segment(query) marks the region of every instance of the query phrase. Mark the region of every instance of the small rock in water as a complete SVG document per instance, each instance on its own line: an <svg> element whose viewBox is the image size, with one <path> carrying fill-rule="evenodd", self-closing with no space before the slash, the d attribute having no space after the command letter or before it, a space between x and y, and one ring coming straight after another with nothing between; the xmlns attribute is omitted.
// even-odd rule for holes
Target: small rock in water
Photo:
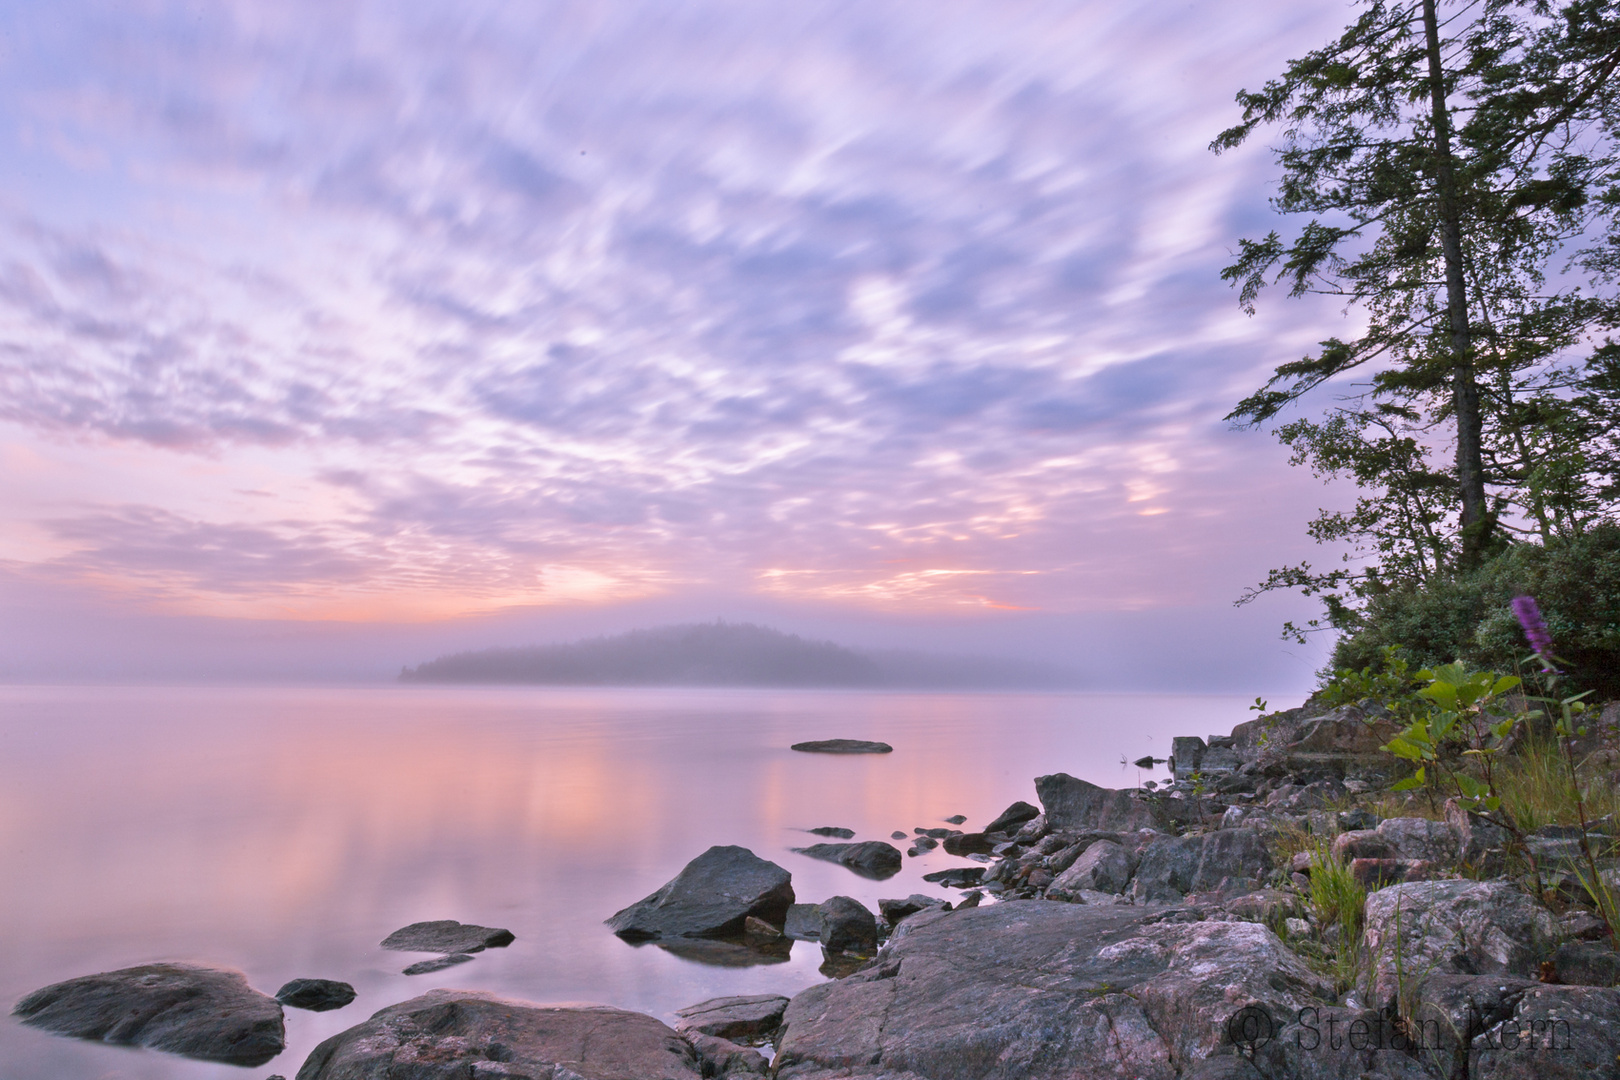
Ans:
<svg viewBox="0 0 1620 1080"><path fill-rule="evenodd" d="M905 831L897 830L891 833L891 838L893 839L900 840L907 839L909 835Z"/></svg>
<svg viewBox="0 0 1620 1080"><path fill-rule="evenodd" d="M437 920L415 923L394 932L381 942L381 947L392 950L444 953L477 953L488 947L505 947L515 940L515 936L508 930L459 923L454 920Z"/></svg>
<svg viewBox="0 0 1620 1080"><path fill-rule="evenodd" d="M282 1051L286 1042L281 1004L251 988L242 973L189 964L157 963L77 978L42 988L21 998L11 1012L24 1023L52 1033L122 1045L142 1046L202 1060L245 1066L262 1065Z"/></svg>
<svg viewBox="0 0 1620 1080"><path fill-rule="evenodd" d="M979 885L986 871L983 867L970 867L968 868L951 868L924 875L923 880L931 883L935 883L950 887L966 888Z"/></svg>
<svg viewBox="0 0 1620 1080"><path fill-rule="evenodd" d="M283 1005L318 1012L333 1010L347 1005L355 999L356 993L351 985L343 982L321 979L294 979L283 986L275 996Z"/></svg>
<svg viewBox="0 0 1620 1080"><path fill-rule="evenodd" d="M939 841L929 836L920 836L915 839L914 844L915 847L924 851L933 849L939 846Z"/></svg>
<svg viewBox="0 0 1620 1080"><path fill-rule="evenodd" d="M724 938L743 933L750 915L778 927L795 899L789 872L739 846L714 846L694 860L662 888L606 920L613 932L630 941L682 937Z"/></svg>
<svg viewBox="0 0 1620 1080"><path fill-rule="evenodd" d="M1026 802L1019 801L1008 807L1001 815L985 826L984 832L1015 832L1017 827L1035 818L1041 813L1040 809Z"/></svg>
<svg viewBox="0 0 1620 1080"><path fill-rule="evenodd" d="M893 747L888 744L880 742L848 739L831 739L798 743L791 746L794 751L817 753L842 754L880 754L892 752Z"/></svg>
<svg viewBox="0 0 1620 1080"><path fill-rule="evenodd" d="M862 876L877 880L884 880L898 872L902 863L901 853L898 849L887 843L878 840L852 844L820 844L792 850L810 857L841 864Z"/></svg>
<svg viewBox="0 0 1620 1080"><path fill-rule="evenodd" d="M903 919L912 914L935 907L951 908L949 901L920 894L913 894L905 899L879 899L879 909L885 920L892 926L896 925Z"/></svg>
<svg viewBox="0 0 1620 1080"><path fill-rule="evenodd" d="M853 830L841 827L824 826L810 829L806 831L816 835L849 839L853 838L855 834Z"/></svg>
<svg viewBox="0 0 1620 1080"><path fill-rule="evenodd" d="M412 964L403 970L404 975L417 975L435 972L473 960L473 956L463 953L442 956Z"/></svg>
<svg viewBox="0 0 1620 1080"><path fill-rule="evenodd" d="M961 814L956 814L944 819L948 824L959 825L963 823L967 820L966 816Z"/></svg>
<svg viewBox="0 0 1620 1080"><path fill-rule="evenodd" d="M867 956L877 950L877 921L871 911L850 896L835 896L818 906L820 922L820 942L825 950Z"/></svg>

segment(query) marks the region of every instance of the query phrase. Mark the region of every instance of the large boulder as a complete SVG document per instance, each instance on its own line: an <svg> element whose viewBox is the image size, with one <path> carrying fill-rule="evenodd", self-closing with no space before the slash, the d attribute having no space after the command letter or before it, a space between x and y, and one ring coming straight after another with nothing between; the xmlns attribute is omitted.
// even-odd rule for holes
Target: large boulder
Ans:
<svg viewBox="0 0 1620 1080"><path fill-rule="evenodd" d="M843 865L861 876L876 880L884 880L892 876L900 870L902 863L901 853L897 848L883 841L868 841L859 843L824 843L792 850L810 857Z"/></svg>
<svg viewBox="0 0 1620 1080"><path fill-rule="evenodd" d="M1290 776L1302 783L1325 779L1365 778L1374 780L1392 775L1398 762L1380 748L1398 733L1398 726L1386 716L1371 715L1354 706L1346 706L1324 713L1304 708L1269 714L1234 727L1230 738L1236 757L1272 776Z"/></svg>
<svg viewBox="0 0 1620 1080"><path fill-rule="evenodd" d="M1188 893L1220 891L1241 893L1260 889L1273 864L1259 830L1242 827L1186 836L1155 838L1142 849L1130 893L1136 903L1175 903Z"/></svg>
<svg viewBox="0 0 1620 1080"><path fill-rule="evenodd" d="M1330 997L1332 989L1262 925L1238 922L1176 922L1160 911L1012 900L985 907L920 913L904 921L874 962L849 977L803 990L789 1004L774 1066L779 1080L1024 1080L1028 1078L1136 1077L1159 1080L1191 1075L1208 1059L1234 1053L1227 1024L1239 1009L1264 1011L1271 1037L1254 1049L1259 1075L1282 1080L1424 1075L1414 1062L1397 1052L1355 1048L1327 1054L1304 1049L1300 1016Z"/></svg>
<svg viewBox="0 0 1620 1080"><path fill-rule="evenodd" d="M35 990L17 1002L12 1013L24 1023L59 1035L151 1048L203 1060L246 1066L262 1065L283 1050L285 1041L283 1010L277 1000L253 990L240 972L182 963L156 963L77 978Z"/></svg>
<svg viewBox="0 0 1620 1080"><path fill-rule="evenodd" d="M1106 789L1063 773L1037 777L1035 784L1048 826L1053 831L1109 830L1122 831L1146 827L1163 828L1167 817L1156 801L1136 797L1131 790Z"/></svg>
<svg viewBox="0 0 1620 1080"><path fill-rule="evenodd" d="M788 908L795 901L790 872L740 846L714 846L691 862L661 889L605 921L617 935L632 941L671 937L728 937L741 935L750 916L778 928L783 926Z"/></svg>
<svg viewBox="0 0 1620 1080"><path fill-rule="evenodd" d="M701 1080L703 1071L690 1042L653 1017L604 1006L540 1006L473 991L440 989L379 1011L368 1020L318 1044L297 1074L297 1080L553 1080L566 1077L582 1080Z"/></svg>
<svg viewBox="0 0 1620 1080"><path fill-rule="evenodd" d="M1514 977L1441 974L1428 977L1407 1007L1412 1018L1405 1031L1416 1044L1418 1059L1436 1064L1445 1080L1620 1080L1620 989L1552 985Z"/></svg>
<svg viewBox="0 0 1620 1080"><path fill-rule="evenodd" d="M1410 991L1432 975L1453 974L1531 977L1538 974L1540 962L1550 958L1556 945L1558 925L1548 910L1514 885L1501 881L1442 880L1399 883L1370 894L1365 907L1365 946L1371 961L1369 985L1370 1004L1379 1007L1393 1006L1404 989Z"/></svg>

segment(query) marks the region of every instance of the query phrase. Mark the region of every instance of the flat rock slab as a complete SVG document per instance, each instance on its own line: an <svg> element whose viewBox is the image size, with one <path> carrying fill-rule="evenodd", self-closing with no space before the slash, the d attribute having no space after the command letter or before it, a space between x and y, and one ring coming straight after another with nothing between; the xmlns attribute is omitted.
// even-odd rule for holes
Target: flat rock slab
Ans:
<svg viewBox="0 0 1620 1080"><path fill-rule="evenodd" d="M259 1066L284 1050L285 1036L282 1007L276 1000L251 989L242 973L190 964L157 963L77 978L39 989L21 999L12 1010L21 1022L56 1034L123 1045L141 1046L203 1060L246 1066Z"/></svg>
<svg viewBox="0 0 1620 1080"><path fill-rule="evenodd" d="M1324 1005L1332 989L1262 925L1222 921L1178 921L1163 909L1096 908L1039 901L1013 901L990 906L915 914L902 923L873 963L842 980L811 987L791 999L774 1063L777 1080L1027 1080L1031 1078L1133 1077L1158 1080L1187 1076L1208 1057L1232 1053L1226 1023L1238 1008L1263 1008L1276 1024L1273 1040L1256 1050L1255 1064L1263 1077L1311 1080L1373 1076L1423 1077L1416 1063L1398 1051L1342 1049L1331 1054L1313 1053L1297 1019L1303 1009Z"/></svg>
<svg viewBox="0 0 1620 1080"><path fill-rule="evenodd" d="M320 979L293 979L278 990L275 996L283 1005L317 1012L334 1010L350 1004L357 995L352 985L339 981Z"/></svg>
<svg viewBox="0 0 1620 1080"><path fill-rule="evenodd" d="M855 835L854 830L842 827L824 826L806 830L811 833L817 835L842 839L852 839Z"/></svg>
<svg viewBox="0 0 1620 1080"><path fill-rule="evenodd" d="M902 864L901 852L892 845L881 841L867 841L859 843L818 844L805 848L794 848L795 852L814 858L837 863L864 877L876 880L885 880L899 871Z"/></svg>
<svg viewBox="0 0 1620 1080"><path fill-rule="evenodd" d="M683 1033L693 1031L737 1042L746 1042L768 1039L781 1024L783 1013L789 1002L788 997L777 995L752 995L715 998L677 1011L678 1021L675 1028Z"/></svg>
<svg viewBox="0 0 1620 1080"><path fill-rule="evenodd" d="M427 974L447 969L474 960L473 956L463 953L457 953L416 962L403 969L402 973L406 975L416 975Z"/></svg>
<svg viewBox="0 0 1620 1080"><path fill-rule="evenodd" d="M380 1011L365 1022L320 1043L301 1068L296 1080L465 1080L559 1080L564 1077L591 1080L702 1080L701 1066L691 1044L654 1017L603 1006L539 1006L479 992L440 989Z"/></svg>
<svg viewBox="0 0 1620 1080"><path fill-rule="evenodd" d="M791 750L803 752L835 754L881 754L893 752L893 746L882 742L846 739L832 739L797 743L791 746Z"/></svg>
<svg viewBox="0 0 1620 1080"><path fill-rule="evenodd" d="M630 941L677 937L720 938L742 935L751 916L779 929L795 897L789 872L776 864L760 858L746 848L735 846L712 846L656 892L605 920L613 932Z"/></svg>
<svg viewBox="0 0 1620 1080"><path fill-rule="evenodd" d="M447 954L480 952L489 947L505 947L514 941L515 937L509 930L462 924L454 920L437 920L411 924L391 934L380 943L383 948L398 951L430 952Z"/></svg>

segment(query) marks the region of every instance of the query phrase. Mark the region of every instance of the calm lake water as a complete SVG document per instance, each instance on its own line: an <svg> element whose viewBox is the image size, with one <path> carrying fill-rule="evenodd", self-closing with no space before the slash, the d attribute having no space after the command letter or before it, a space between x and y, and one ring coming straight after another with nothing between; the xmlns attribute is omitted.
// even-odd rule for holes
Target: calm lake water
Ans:
<svg viewBox="0 0 1620 1080"><path fill-rule="evenodd" d="M377 687L344 689L0 687L0 1002L65 978L159 960L188 960L238 968L267 994L296 976L348 980L360 997L334 1013L287 1010L288 1050L264 1068L246 1070L50 1036L0 1019L0 1076L8 1080L141 1080L293 1075L315 1044L386 1006L439 986L481 989L542 1003L596 1001L672 1019L674 1010L719 994L792 993L821 980L819 947L796 942L786 963L718 968L614 938L601 920L652 892L711 844L740 844L790 870L801 902L848 894L867 904L913 892L952 895L921 880L923 873L970 862L935 852L910 860L898 877L876 883L789 850L819 840L801 830L835 824L874 840L964 813L972 830L1018 799L1034 801L1033 776L1062 770L1108 786L1132 786L1144 777L1119 759L1166 753L1171 735L1223 733L1246 718L1246 699L1234 695L932 694L807 691ZM512 929L517 942L442 972L407 978L400 969L425 955L381 951L376 942L408 922L446 918ZM891 755L836 757L789 752L790 742L834 736L883 740L896 747Z"/></svg>

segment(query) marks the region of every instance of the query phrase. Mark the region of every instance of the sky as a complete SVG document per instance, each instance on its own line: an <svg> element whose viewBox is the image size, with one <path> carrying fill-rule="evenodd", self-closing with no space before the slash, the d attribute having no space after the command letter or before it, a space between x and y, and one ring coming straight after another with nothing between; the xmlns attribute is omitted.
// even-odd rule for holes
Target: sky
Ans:
<svg viewBox="0 0 1620 1080"><path fill-rule="evenodd" d="M1239 117L1232 98L1332 36L1352 14L1344 2L830 2L541 0L537 3L53 2L0 4L0 678L378 678L451 649L550 641L682 620L744 619L857 645L989 653L1071 664L1104 686L1303 690L1326 652L1279 639L1281 621L1315 614L1311 601L1277 595L1240 609L1232 602L1275 565L1336 559L1303 535L1307 519L1354 496L1288 465L1286 447L1221 418L1272 371L1358 316L1321 304L1269 296L1251 319L1218 274L1238 242L1279 225L1266 202L1278 171L1263 140L1217 158L1206 145Z"/></svg>

